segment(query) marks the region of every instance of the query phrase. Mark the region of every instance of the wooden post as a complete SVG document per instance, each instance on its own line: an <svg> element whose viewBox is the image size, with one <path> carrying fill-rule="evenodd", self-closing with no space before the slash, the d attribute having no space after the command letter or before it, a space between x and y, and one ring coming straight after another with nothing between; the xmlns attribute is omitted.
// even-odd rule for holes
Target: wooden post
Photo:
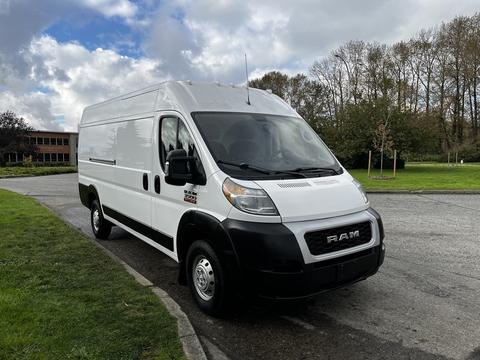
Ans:
<svg viewBox="0 0 480 360"><path fill-rule="evenodd" d="M397 150L394 150L394 156L393 171L393 176L395 179L396 175L396 164L397 154Z"/></svg>
<svg viewBox="0 0 480 360"><path fill-rule="evenodd" d="M458 152L456 152L455 155L455 166L457 166L458 160Z"/></svg>
<svg viewBox="0 0 480 360"><path fill-rule="evenodd" d="M450 166L450 152L448 152L447 161L447 166Z"/></svg>
<svg viewBox="0 0 480 360"><path fill-rule="evenodd" d="M371 160L371 150L369 151L368 164L368 178L370 178Z"/></svg>

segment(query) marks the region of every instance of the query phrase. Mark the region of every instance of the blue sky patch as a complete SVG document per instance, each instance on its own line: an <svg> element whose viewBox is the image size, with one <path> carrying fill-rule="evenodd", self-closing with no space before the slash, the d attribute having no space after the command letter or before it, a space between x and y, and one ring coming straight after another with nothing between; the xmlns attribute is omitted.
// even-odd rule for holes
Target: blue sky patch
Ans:
<svg viewBox="0 0 480 360"><path fill-rule="evenodd" d="M127 25L118 17L107 18L90 12L81 13L82 16L69 17L61 19L47 29L44 33L63 43L73 41L78 42L90 51L100 48L113 50L120 54L134 58L139 58L144 55L140 46L143 36L141 32L135 31Z"/></svg>

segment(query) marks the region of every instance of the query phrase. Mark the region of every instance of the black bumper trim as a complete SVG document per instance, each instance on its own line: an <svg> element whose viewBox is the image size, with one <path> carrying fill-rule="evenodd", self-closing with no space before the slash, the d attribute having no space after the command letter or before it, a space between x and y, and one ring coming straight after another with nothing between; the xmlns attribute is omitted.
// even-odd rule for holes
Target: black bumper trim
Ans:
<svg viewBox="0 0 480 360"><path fill-rule="evenodd" d="M290 299L307 297L315 294L347 285L365 279L378 271L383 259L383 244L348 255L314 263L305 264L298 242L294 234L282 224L255 223L228 219L222 222L223 227L232 241L235 251L237 255L245 289L266 298ZM383 233L381 222L379 226Z"/></svg>
<svg viewBox="0 0 480 360"><path fill-rule="evenodd" d="M255 279L257 292L261 297L277 299L295 299L308 297L316 294L346 286L365 279L373 275L378 271L381 255L380 246L359 252L357 257L351 259L351 253L349 260L342 257L335 259L336 262L325 265L321 262L305 265L303 273L293 273L287 274L258 271L250 272L251 279Z"/></svg>
<svg viewBox="0 0 480 360"><path fill-rule="evenodd" d="M143 235L162 246L171 251L174 249L173 242L173 238L166 235L154 229L131 218L125 215L120 213L113 209L103 205L103 210L105 214L109 216L128 227L137 232Z"/></svg>

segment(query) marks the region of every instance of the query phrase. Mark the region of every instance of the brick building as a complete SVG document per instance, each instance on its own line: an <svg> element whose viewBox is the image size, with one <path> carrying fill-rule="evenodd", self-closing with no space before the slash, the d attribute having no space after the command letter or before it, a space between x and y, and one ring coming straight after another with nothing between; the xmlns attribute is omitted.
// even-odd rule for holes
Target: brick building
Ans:
<svg viewBox="0 0 480 360"><path fill-rule="evenodd" d="M78 147L78 133L70 132L38 131L34 131L30 133L29 139L30 143L36 145L37 149L37 153L32 158L33 164L49 164L53 165L57 164L70 165L76 166L78 163L78 157L77 153ZM13 164L23 162L23 154L12 153L5 156L7 164Z"/></svg>

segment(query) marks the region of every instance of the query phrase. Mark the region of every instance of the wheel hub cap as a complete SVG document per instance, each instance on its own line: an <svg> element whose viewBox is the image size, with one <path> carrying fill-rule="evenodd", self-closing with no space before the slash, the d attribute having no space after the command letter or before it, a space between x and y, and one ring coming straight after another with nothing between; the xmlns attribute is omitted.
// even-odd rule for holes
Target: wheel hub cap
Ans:
<svg viewBox="0 0 480 360"><path fill-rule="evenodd" d="M213 297L215 288L215 279L213 269L211 265L210 261L203 256L198 256L195 260L193 268L193 279L196 291L201 298L206 301L210 300Z"/></svg>
<svg viewBox="0 0 480 360"><path fill-rule="evenodd" d="M97 231L99 230L100 222L100 218L99 211L97 208L93 213L93 224L95 231Z"/></svg>

